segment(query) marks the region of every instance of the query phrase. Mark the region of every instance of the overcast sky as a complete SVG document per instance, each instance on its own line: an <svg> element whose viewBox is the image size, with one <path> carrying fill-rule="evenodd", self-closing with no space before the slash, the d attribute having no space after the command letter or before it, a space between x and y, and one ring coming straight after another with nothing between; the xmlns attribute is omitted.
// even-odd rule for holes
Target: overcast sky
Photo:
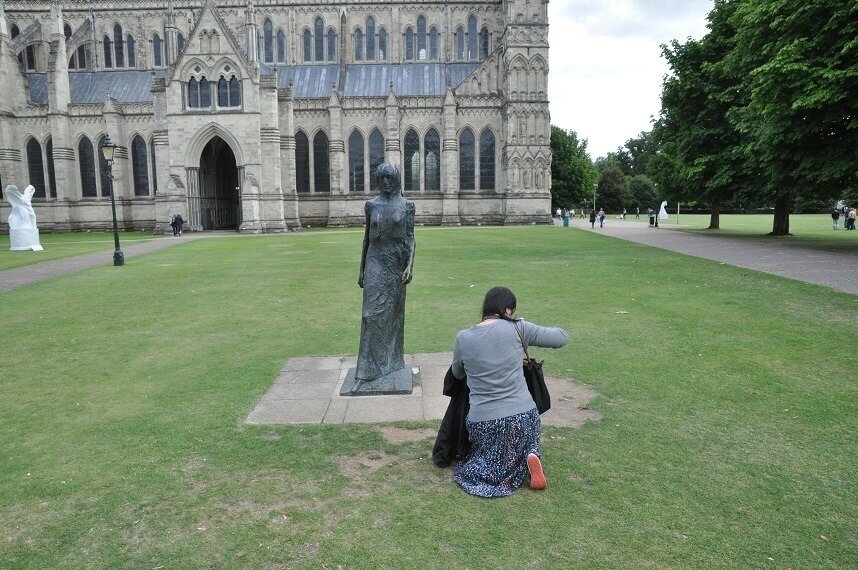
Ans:
<svg viewBox="0 0 858 570"><path fill-rule="evenodd" d="M550 69L548 91L552 124L567 130L575 130L580 139L588 139L588 151L592 160L614 150L639 133L651 129L651 119L659 114L662 79L669 69L661 54L660 45L675 39L683 41L688 37L699 39L706 34L706 16L713 6L713 0L549 0Z"/></svg>

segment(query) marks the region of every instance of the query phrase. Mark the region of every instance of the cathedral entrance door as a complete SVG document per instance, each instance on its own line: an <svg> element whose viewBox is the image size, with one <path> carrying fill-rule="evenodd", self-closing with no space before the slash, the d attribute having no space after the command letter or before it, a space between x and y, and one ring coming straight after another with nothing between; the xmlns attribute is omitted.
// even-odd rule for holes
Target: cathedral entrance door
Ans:
<svg viewBox="0 0 858 570"><path fill-rule="evenodd" d="M219 137L215 135L204 148L200 159L199 180L199 201L200 223L203 230L237 230L241 222L241 207L239 173L234 153L228 144Z"/></svg>

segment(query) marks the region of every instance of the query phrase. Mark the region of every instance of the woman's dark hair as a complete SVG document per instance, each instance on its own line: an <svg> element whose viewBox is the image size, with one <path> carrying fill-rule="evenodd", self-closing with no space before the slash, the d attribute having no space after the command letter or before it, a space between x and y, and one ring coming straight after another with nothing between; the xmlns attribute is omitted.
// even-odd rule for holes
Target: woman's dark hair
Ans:
<svg viewBox="0 0 858 570"><path fill-rule="evenodd" d="M497 316L505 320L511 320L505 314L505 310L508 308L515 312L516 306L516 297L509 288L498 286L489 290L486 295L483 303L482 312L482 318Z"/></svg>

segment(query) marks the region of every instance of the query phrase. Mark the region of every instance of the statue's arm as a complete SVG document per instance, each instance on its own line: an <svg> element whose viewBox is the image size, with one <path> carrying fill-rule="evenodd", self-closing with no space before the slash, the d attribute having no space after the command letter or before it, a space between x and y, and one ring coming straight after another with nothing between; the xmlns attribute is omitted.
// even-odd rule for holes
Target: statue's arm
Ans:
<svg viewBox="0 0 858 570"><path fill-rule="evenodd" d="M365 232L362 247L362 251L360 267L359 279L358 283L359 287L363 288L364 282L364 274L367 250L371 215L371 204L368 200L365 205Z"/></svg>
<svg viewBox="0 0 858 570"><path fill-rule="evenodd" d="M414 236L415 208L413 202L407 202L406 209L407 244L408 248L408 259L407 264L402 276L402 282L407 285L412 279L414 258L416 245Z"/></svg>

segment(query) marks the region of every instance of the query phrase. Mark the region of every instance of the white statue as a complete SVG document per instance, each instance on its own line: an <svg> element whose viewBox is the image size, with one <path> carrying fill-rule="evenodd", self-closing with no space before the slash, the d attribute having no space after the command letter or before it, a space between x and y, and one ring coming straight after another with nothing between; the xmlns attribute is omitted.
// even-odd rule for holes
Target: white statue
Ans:
<svg viewBox="0 0 858 570"><path fill-rule="evenodd" d="M31 201L36 189L31 185L26 188L23 194L13 185L8 185L5 190L6 199L11 205L12 211L8 219L11 246L9 251L22 251L26 250L39 251L43 250L39 240L39 233L36 222L36 216Z"/></svg>
<svg viewBox="0 0 858 570"><path fill-rule="evenodd" d="M666 210L667 202L668 201L663 201L660 208L659 215L659 219L662 220L667 220L668 218L668 214Z"/></svg>

